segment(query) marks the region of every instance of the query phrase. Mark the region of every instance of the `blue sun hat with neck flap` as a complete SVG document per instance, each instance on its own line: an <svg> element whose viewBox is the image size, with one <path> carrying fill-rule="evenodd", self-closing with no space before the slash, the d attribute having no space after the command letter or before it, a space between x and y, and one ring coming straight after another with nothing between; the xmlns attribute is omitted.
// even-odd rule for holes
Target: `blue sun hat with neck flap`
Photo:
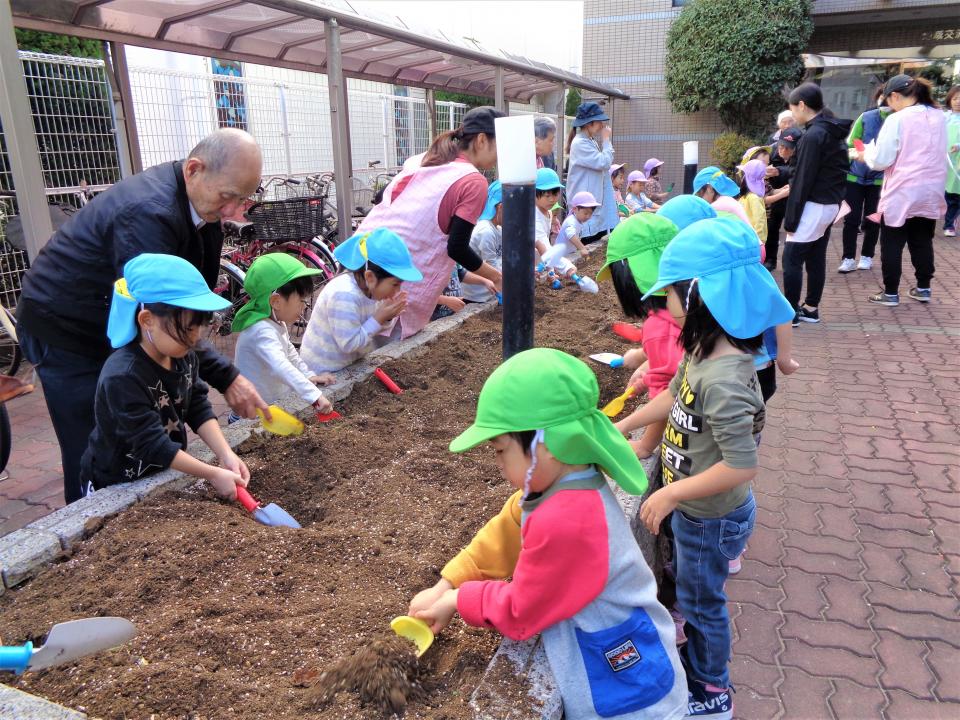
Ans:
<svg viewBox="0 0 960 720"><path fill-rule="evenodd" d="M698 221L717 217L717 212L712 206L700 197L693 195L679 195L665 202L656 213L671 221L681 230Z"/></svg>
<svg viewBox="0 0 960 720"><path fill-rule="evenodd" d="M715 319L729 335L741 339L756 337L768 328L791 321L794 316L794 311L779 289L771 274L761 265L760 246L752 228L736 218L721 217L696 222L679 232L665 249L660 262L658 279L652 288L644 295L644 299L661 289L680 281L693 280L697 285L700 296Z"/></svg>
<svg viewBox="0 0 960 720"><path fill-rule="evenodd" d="M383 226L370 231L357 233L334 249L334 256L341 265L350 270L355 271L366 267L368 262L372 262L398 279L408 282L420 282L424 276L415 266L409 251L401 237L396 233Z"/></svg>

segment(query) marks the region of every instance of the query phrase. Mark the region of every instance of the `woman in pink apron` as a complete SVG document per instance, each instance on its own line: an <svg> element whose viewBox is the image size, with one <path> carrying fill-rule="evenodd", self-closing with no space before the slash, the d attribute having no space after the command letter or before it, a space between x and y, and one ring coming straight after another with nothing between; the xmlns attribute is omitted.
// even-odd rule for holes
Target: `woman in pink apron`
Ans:
<svg viewBox="0 0 960 720"><path fill-rule="evenodd" d="M407 306L398 318L391 337L402 339L413 335L426 325L456 263L468 270L493 281L499 291L501 287L501 273L480 258L470 247L471 234L487 200L487 183L480 171L493 168L497 163L494 119L504 114L491 107L477 107L465 114L460 127L437 137L419 163L406 168L394 178L383 194L383 201L373 208L359 227L358 233L386 227L400 235L410 251L414 264L423 274L423 281L403 286L409 296Z"/></svg>

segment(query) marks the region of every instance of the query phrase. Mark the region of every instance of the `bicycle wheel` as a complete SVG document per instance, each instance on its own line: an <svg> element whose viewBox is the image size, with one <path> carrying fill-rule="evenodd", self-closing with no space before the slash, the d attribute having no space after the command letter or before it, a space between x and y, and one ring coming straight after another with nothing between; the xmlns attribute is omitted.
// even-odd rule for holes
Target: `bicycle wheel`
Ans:
<svg viewBox="0 0 960 720"><path fill-rule="evenodd" d="M208 327L204 335L204 339L210 342L217 351L228 358L232 358L234 353L235 339L232 335L232 322L236 313L249 299L243 288L244 272L239 267L225 259L221 259L217 286L212 290L217 294L230 301L232 306L224 310L214 313L214 320Z"/></svg>
<svg viewBox="0 0 960 720"><path fill-rule="evenodd" d="M0 372L13 377L18 372L22 359L21 351L18 344L15 330L16 322L14 315L5 307L0 307L3 311L0 315Z"/></svg>
<svg viewBox="0 0 960 720"><path fill-rule="evenodd" d="M340 270L332 254L326 246L318 242L310 241L305 243L291 243L281 246L277 250L293 256L302 262L307 268L321 270L320 274L313 276L313 290L310 297L305 300L305 308L299 320L288 327L291 340L295 345L299 347L306 329L316 297L322 289Z"/></svg>

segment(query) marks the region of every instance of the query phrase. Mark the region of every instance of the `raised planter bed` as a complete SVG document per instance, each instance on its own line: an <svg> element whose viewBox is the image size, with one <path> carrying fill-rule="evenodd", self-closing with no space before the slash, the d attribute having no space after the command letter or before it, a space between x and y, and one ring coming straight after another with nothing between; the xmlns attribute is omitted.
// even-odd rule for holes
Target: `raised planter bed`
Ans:
<svg viewBox="0 0 960 720"><path fill-rule="evenodd" d="M53 622L91 615L122 615L138 625L140 635L124 648L68 666L9 680L15 687L100 718L310 718L350 720L377 716L348 691L320 710L307 707L305 686L314 673L388 631L388 619L404 612L412 593L435 582L440 568L502 504L511 491L483 449L459 457L446 450L450 439L471 421L481 383L500 361L501 314L496 307L474 315L426 347L390 346L380 358L409 353L383 366L407 392L393 397L362 368L345 371L347 397L336 405L346 418L336 424L309 427L301 438L283 439L255 434L239 446L253 473L253 493L286 507L305 527L299 531L263 527L253 522L239 506L217 502L203 485L159 490L129 507L146 489L109 506L105 512L123 511L84 541L83 523L62 516L29 531L36 537L56 539L38 562L62 557L34 578L36 563L9 568L11 589L0 600L0 636L8 643L40 638ZM468 628L457 620L423 659L422 690L411 698L405 717L456 720L474 717L470 701L501 638L493 632ZM619 316L615 295L608 285L595 297L568 287L559 292L538 287L536 343L581 355L625 347L608 329ZM603 402L620 393L628 373L598 366ZM481 696L473 705L490 714ZM542 672L542 665L528 665L532 673Z"/></svg>

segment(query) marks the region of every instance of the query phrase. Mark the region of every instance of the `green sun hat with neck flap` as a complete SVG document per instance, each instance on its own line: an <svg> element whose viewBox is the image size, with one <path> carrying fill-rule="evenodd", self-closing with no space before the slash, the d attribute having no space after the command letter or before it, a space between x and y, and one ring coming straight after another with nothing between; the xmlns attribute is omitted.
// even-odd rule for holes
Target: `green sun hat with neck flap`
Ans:
<svg viewBox="0 0 960 720"><path fill-rule="evenodd" d="M606 262L596 276L598 281L611 279L611 265L626 260L640 293L646 293L655 284L658 277L659 263L664 250L670 242L679 232L679 228L670 220L664 216L652 213L635 214L619 223L610 235L606 250ZM657 295L666 295L665 291L658 291Z"/></svg>
<svg viewBox="0 0 960 720"><path fill-rule="evenodd" d="M272 317L270 302L271 295L284 285L297 278L321 274L320 270L307 268L301 261L290 255L283 253L268 253L257 258L246 272L244 283L244 289L251 299L237 313L231 326L231 332L238 333L261 320Z"/></svg>
<svg viewBox="0 0 960 720"><path fill-rule="evenodd" d="M593 371L582 361L558 349L536 348L519 353L503 363L487 379L479 396L475 422L450 443L451 452L463 452L504 433L542 430L545 447L561 462L572 465L596 464L625 491L634 495L642 495L647 489L647 477L633 449L607 416L598 409L599 387Z"/></svg>

